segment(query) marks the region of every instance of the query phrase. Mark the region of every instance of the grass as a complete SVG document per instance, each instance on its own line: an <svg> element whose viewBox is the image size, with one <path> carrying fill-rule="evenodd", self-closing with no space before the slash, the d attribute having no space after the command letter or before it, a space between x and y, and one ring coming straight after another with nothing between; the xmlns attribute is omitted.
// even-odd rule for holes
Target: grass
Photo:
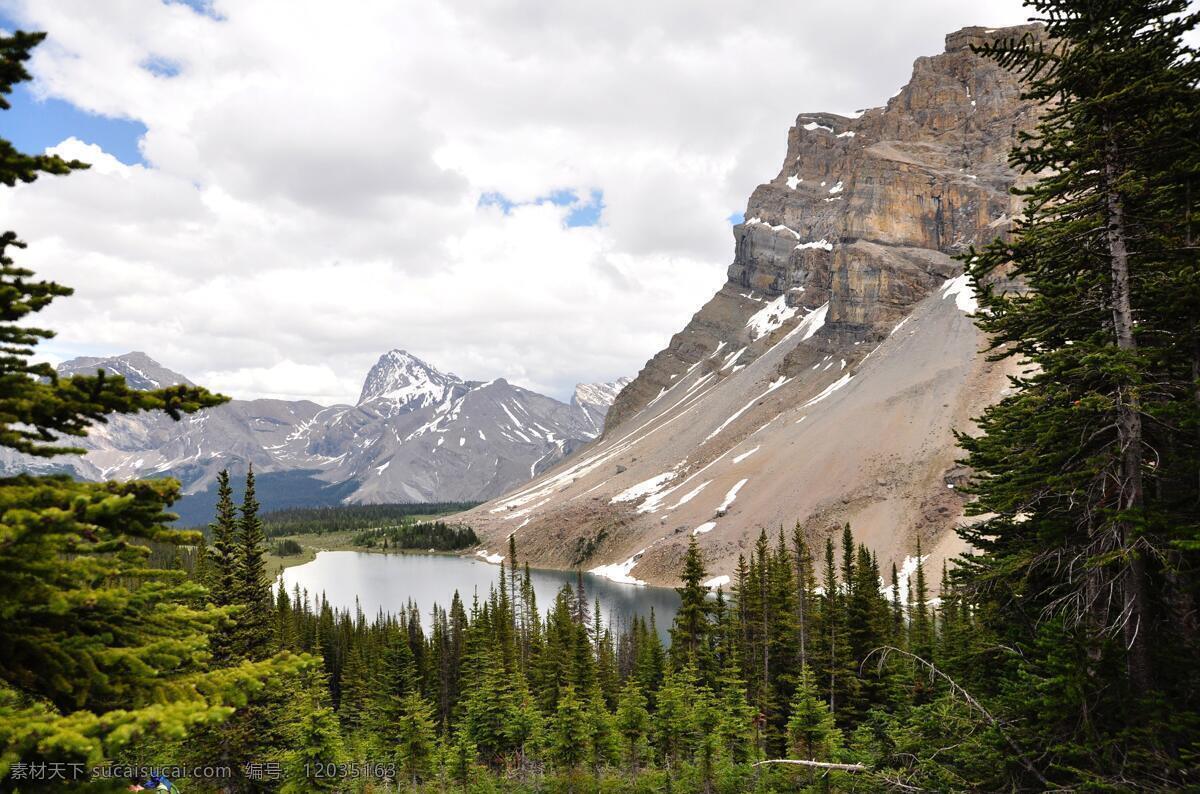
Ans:
<svg viewBox="0 0 1200 794"><path fill-rule="evenodd" d="M312 561L319 551L352 550L361 551L370 551L364 547L354 546L351 542L352 538L357 532L353 530L287 536L299 542L303 550L300 554L281 557L269 552L264 557L267 572L274 574L285 568L296 566ZM267 548L272 549L276 543L285 538L271 538Z"/></svg>

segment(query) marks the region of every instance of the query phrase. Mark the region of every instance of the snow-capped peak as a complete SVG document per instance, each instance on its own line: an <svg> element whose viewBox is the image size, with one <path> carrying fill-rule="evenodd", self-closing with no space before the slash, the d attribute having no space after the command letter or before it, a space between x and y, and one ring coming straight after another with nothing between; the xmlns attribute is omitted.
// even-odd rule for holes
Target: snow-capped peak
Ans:
<svg viewBox="0 0 1200 794"><path fill-rule="evenodd" d="M586 404L606 408L612 405L620 391L632 381L629 377L623 377L614 381L606 383L577 384L573 397L572 402L578 405Z"/></svg>
<svg viewBox="0 0 1200 794"><path fill-rule="evenodd" d="M59 376L84 375L95 375L98 370L104 370L111 374L123 376L129 388L141 390L152 390L178 384L194 385L188 378L163 366L140 350L127 353L104 357L79 357L62 362L56 368Z"/></svg>
<svg viewBox="0 0 1200 794"><path fill-rule="evenodd" d="M401 349L395 349L382 355L366 377L358 403L362 405L368 403L384 404L396 408L417 408L445 402L454 387L462 384L462 380L455 375L441 372L420 359Z"/></svg>

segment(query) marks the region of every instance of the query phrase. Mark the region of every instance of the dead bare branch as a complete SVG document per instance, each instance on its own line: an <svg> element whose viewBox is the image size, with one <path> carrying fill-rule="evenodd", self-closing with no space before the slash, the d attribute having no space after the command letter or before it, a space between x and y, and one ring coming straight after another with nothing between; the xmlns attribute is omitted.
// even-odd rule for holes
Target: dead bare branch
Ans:
<svg viewBox="0 0 1200 794"><path fill-rule="evenodd" d="M766 764L777 764L798 765L817 768L859 773L859 772L866 773L872 771L862 763L846 764L808 760L794 759L770 759L754 762L753 766L758 766Z"/></svg>
<svg viewBox="0 0 1200 794"><path fill-rule="evenodd" d="M946 674L930 662L910 652L891 646L882 646L871 651L864 660L864 664L872 655L879 653L885 656L892 653L901 655L911 659L928 670L930 674L940 678L950 686L951 690L963 698L965 702L980 713L997 731L1014 752L1021 763L1038 781L1048 789L1054 787L1032 763L1017 742L1008 735L1000 721L966 690Z"/></svg>

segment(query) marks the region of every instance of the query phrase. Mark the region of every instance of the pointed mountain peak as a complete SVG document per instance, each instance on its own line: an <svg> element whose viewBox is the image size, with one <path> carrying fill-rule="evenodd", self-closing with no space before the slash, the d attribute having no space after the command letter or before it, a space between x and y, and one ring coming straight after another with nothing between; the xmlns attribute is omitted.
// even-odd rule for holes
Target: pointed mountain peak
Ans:
<svg viewBox="0 0 1200 794"><path fill-rule="evenodd" d="M366 377L358 403L386 403L392 406L414 408L442 402L452 388L463 383L456 375L442 372L426 362L402 349L394 349L381 356Z"/></svg>
<svg viewBox="0 0 1200 794"><path fill-rule="evenodd" d="M62 362L55 368L60 376L83 375L95 375L98 369L124 377L129 387L140 390L151 390L179 384L194 385L190 380L181 374L164 367L145 353L140 351L132 351L124 354L100 357L79 357Z"/></svg>
<svg viewBox="0 0 1200 794"><path fill-rule="evenodd" d="M623 388L631 382L631 378L623 377L614 381L605 383L577 384L573 395L572 402L578 405L586 404L606 408L612 405L617 396Z"/></svg>

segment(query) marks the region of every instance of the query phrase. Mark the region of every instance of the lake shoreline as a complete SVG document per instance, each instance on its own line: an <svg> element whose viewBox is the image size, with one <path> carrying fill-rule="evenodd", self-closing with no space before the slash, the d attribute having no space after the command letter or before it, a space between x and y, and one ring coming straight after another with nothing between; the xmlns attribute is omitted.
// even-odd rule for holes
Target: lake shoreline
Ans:
<svg viewBox="0 0 1200 794"><path fill-rule="evenodd" d="M464 556L463 551L449 551L413 548L387 549L357 545L350 542L348 538L334 537L344 535L353 536L359 531L349 531L304 535L285 536L271 539L272 543L288 539L293 539L300 543L303 549L300 554L281 556L269 552L265 557L267 570L277 573L283 570L312 562L320 552L341 551L350 551L379 554L410 554L456 556ZM327 539L322 543L318 543L316 539Z"/></svg>
<svg viewBox="0 0 1200 794"><path fill-rule="evenodd" d="M416 604L424 624L435 604L448 610L456 591L467 610L476 598L483 602L499 581L499 566L477 555L413 550L352 549L317 549L307 564L296 564L280 568L274 580L290 593L298 586L310 598L324 597L334 609L397 614L408 609L410 601ZM598 600L605 622L625 623L636 614L649 621L653 610L659 634L665 639L678 607L679 595L673 588L616 582L595 574L581 573L590 608ZM575 572L530 567L530 578L539 612L549 611L564 586L574 592L580 575Z"/></svg>

